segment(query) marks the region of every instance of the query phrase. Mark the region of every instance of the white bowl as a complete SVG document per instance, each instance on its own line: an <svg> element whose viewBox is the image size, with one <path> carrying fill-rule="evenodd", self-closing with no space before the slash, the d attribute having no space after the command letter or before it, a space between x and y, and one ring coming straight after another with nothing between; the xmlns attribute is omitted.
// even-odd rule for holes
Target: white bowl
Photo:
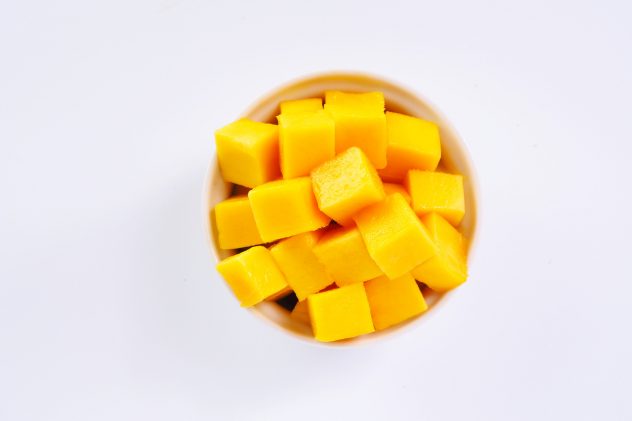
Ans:
<svg viewBox="0 0 632 421"><path fill-rule="evenodd" d="M464 176L465 203L466 207L465 216L459 229L468 239L468 260L471 253L476 235L478 190L474 168L465 145L447 118L424 98L408 89L378 77L364 74L335 72L313 75L293 81L273 90L256 102L241 116L258 121L276 123L276 117L279 113L279 102L287 100L314 97L324 97L325 90L337 90L355 92L380 91L384 93L387 110L396 111L435 122L440 128L442 147L441 167L449 172L458 173ZM211 252L216 262L229 256L232 252L219 249L217 241L217 231L210 216L214 205L231 195L232 185L223 181L219 169L215 155L210 164L205 182L203 194L203 215ZM289 312L273 302L264 302L250 309L254 314L297 338L319 344L313 337L309 327L291 318ZM344 345L355 344L377 339L404 329L410 329L435 311L451 292L441 294L425 289L424 296L428 304L428 311L418 317L388 329L350 340L330 343L327 345ZM234 305L239 305L236 299Z"/></svg>

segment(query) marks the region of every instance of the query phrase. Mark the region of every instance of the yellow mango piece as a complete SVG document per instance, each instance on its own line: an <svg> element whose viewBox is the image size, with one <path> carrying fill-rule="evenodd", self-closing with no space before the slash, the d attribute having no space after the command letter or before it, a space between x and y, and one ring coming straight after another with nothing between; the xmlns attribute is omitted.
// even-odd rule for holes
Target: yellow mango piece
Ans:
<svg viewBox="0 0 632 421"><path fill-rule="evenodd" d="M310 321L308 303L307 299L302 301L299 301L291 312L291 318L305 324L310 325Z"/></svg>
<svg viewBox="0 0 632 421"><path fill-rule="evenodd" d="M265 301L276 301L292 293L293 292L291 288L289 285L287 287L277 293L270 296L265 299Z"/></svg>
<svg viewBox="0 0 632 421"><path fill-rule="evenodd" d="M322 98L308 98L306 99L292 100L284 101L280 103L280 108L281 114L291 114L307 112L323 110L322 102Z"/></svg>
<svg viewBox="0 0 632 421"><path fill-rule="evenodd" d="M309 175L312 169L335 156L335 128L333 119L328 114L322 111L282 114L277 117L279 125L279 140L281 172L285 179Z"/></svg>
<svg viewBox="0 0 632 421"><path fill-rule="evenodd" d="M426 229L407 203L401 194L397 193L388 196L382 201L364 209L353 218L356 223L366 245L370 256L389 279L399 278L436 254L436 247Z"/></svg>
<svg viewBox="0 0 632 421"><path fill-rule="evenodd" d="M216 225L218 232L218 241L220 249L231 249L247 247L263 243L263 241L258 232L248 197L246 195L242 196L232 197L217 204L214 209Z"/></svg>
<svg viewBox="0 0 632 421"><path fill-rule="evenodd" d="M346 111L352 114L356 111L359 112L380 112L384 113L385 107L385 102L383 92L376 92L354 93L331 90L325 92L325 108L329 104L330 107L340 107L342 111Z"/></svg>
<svg viewBox="0 0 632 421"><path fill-rule="evenodd" d="M359 231L354 225L350 227L333 230L323 235L313 249L313 251L319 260L325 267L338 286L343 286L358 282L363 282L380 276L383 273L370 256Z"/></svg>
<svg viewBox="0 0 632 421"><path fill-rule="evenodd" d="M317 258L312 249L320 236L320 232L308 232L285 239L270 248L270 251L277 264L283 273L289 285L294 291L299 301L303 301L308 295L315 293L330 285L333 281L322 264Z"/></svg>
<svg viewBox="0 0 632 421"><path fill-rule="evenodd" d="M220 129L215 132L216 150L220 169L223 179L228 182L252 188L277 178L280 176L279 159L278 130L276 125L257 122L246 119L240 119Z"/></svg>
<svg viewBox="0 0 632 421"><path fill-rule="evenodd" d="M467 278L466 247L466 241L460 232L453 227L449 222L436 213L431 213L423 216L421 219L437 247L437 255L422 264L411 271L411 273L418 281L422 282L435 291L442 292L456 287L463 283Z"/></svg>
<svg viewBox="0 0 632 421"><path fill-rule="evenodd" d="M404 186L400 184L392 183L388 183L384 182L383 185L384 190L386 195L392 194L395 193L400 193L404 198L408 204L411 204L411 198L408 192Z"/></svg>
<svg viewBox="0 0 632 421"><path fill-rule="evenodd" d="M351 147L333 159L324 163L312 171L311 176L315 195L320 210L342 225L348 225L351 221L351 217L357 212L370 204L378 202L384 198L384 192L380 178L362 150L356 147Z"/></svg>
<svg viewBox="0 0 632 421"><path fill-rule="evenodd" d="M309 176L287 180L279 180L264 184L252 189L248 194L255 221L260 235L264 242L268 242L310 231L314 231L328 225L330 218L319 210L312 189L312 184Z"/></svg>
<svg viewBox="0 0 632 421"><path fill-rule="evenodd" d="M362 282L308 296L309 314L315 338L320 341L327 342L350 338L374 331L369 304Z"/></svg>
<svg viewBox="0 0 632 421"><path fill-rule="evenodd" d="M364 284L370 307L373 323L376 330L381 330L397 324L416 316L426 311L428 307L420 290L416 282L410 274L406 274L393 280L383 276L369 281Z"/></svg>
<svg viewBox="0 0 632 421"><path fill-rule="evenodd" d="M435 212L441 215L453 225L456 226L460 223L465 213L465 204L464 197L463 178L461 175L436 172L410 170L406 179L406 186L411 196L412 202L412 206L416 213L421 216L431 212Z"/></svg>
<svg viewBox="0 0 632 421"><path fill-rule="evenodd" d="M386 112L387 136L388 140L387 153L387 166L378 171L383 180L402 182L410 169L417 169L435 171L441 157L441 146L438 126L434 123L417 118L392 112Z"/></svg>
<svg viewBox="0 0 632 421"><path fill-rule="evenodd" d="M217 270L224 278L243 307L250 307L284 290L288 285L284 276L276 264L269 251L264 246L255 246L243 252L227 258L217 264Z"/></svg>
<svg viewBox="0 0 632 421"><path fill-rule="evenodd" d="M331 284L320 291L321 292L329 291L330 290L336 289L339 287L334 283Z"/></svg>
<svg viewBox="0 0 632 421"><path fill-rule="evenodd" d="M386 164L387 139L386 118L384 112L384 98L381 92L359 93L348 93L336 91L327 91L324 108L333 118L335 122L336 142L336 154L341 153L353 146L358 147L363 150L375 168L384 168Z"/></svg>

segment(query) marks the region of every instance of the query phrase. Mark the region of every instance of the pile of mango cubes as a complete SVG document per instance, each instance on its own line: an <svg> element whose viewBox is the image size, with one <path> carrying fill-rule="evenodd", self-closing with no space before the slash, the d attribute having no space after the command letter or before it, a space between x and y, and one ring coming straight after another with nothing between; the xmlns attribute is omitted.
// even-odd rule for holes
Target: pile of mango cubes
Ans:
<svg viewBox="0 0 632 421"><path fill-rule="evenodd" d="M219 263L217 268L243 307L255 306L263 301L278 300L291 294L295 295L291 316L311 326L315 338L320 341L337 341L385 329L423 313L428 308L422 293L422 284L439 293L451 289L466 281L466 240L457 229L465 213L462 175L436 171L441 159L440 131L435 123L385 110L384 96L381 92L357 93L327 91L324 105L321 97L281 102L277 125L240 119L216 131L216 150L221 173L225 181L235 185L235 195L216 205L213 212L219 248L238 251Z"/></svg>

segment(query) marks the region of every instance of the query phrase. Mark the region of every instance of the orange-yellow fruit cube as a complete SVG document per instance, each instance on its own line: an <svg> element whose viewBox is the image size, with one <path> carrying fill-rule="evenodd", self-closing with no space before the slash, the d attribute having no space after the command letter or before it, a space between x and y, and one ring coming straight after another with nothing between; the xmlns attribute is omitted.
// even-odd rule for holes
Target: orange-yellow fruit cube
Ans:
<svg viewBox="0 0 632 421"><path fill-rule="evenodd" d="M322 102L322 98L309 98L305 99L293 100L284 101L280 103L280 108L281 114L290 114L323 110Z"/></svg>
<svg viewBox="0 0 632 421"><path fill-rule="evenodd" d="M307 299L302 301L299 301L291 312L291 318L300 322L307 325L310 325L309 311L308 307L308 303Z"/></svg>
<svg viewBox="0 0 632 421"><path fill-rule="evenodd" d="M331 284L333 281L323 265L317 258L312 249L320 236L320 232L308 232L284 239L269 249L277 264L283 273L289 285L294 291L299 301L303 301L308 296L321 290Z"/></svg>
<svg viewBox="0 0 632 421"><path fill-rule="evenodd" d="M402 322L426 311L428 307L420 290L416 282L410 274L406 274L393 280L383 276L369 281L364 284L370 307L374 326L376 330L381 330Z"/></svg>
<svg viewBox="0 0 632 421"><path fill-rule="evenodd" d="M232 197L217 204L214 209L216 225L218 232L218 241L220 249L231 249L247 247L263 243L263 241L258 232L248 197L242 196Z"/></svg>
<svg viewBox="0 0 632 421"><path fill-rule="evenodd" d="M397 193L388 196L382 201L363 210L353 218L356 223L368 250L369 254L388 278L393 279L401 276L407 273L436 254L436 247L426 229L407 203L401 194Z"/></svg>
<svg viewBox="0 0 632 421"><path fill-rule="evenodd" d="M437 172L410 170L406 179L406 186L411 196L412 202L412 207L419 216L432 212L436 212L442 216L452 224L456 226L460 223L465 213L465 207L463 181L462 175Z"/></svg>
<svg viewBox="0 0 632 421"><path fill-rule="evenodd" d="M409 169L417 169L435 171L441 157L441 146L438 126L434 123L417 118L393 112L386 112L386 119L388 139L387 154L387 166L379 171L380 176L385 180L394 181L403 181Z"/></svg>
<svg viewBox="0 0 632 421"><path fill-rule="evenodd" d="M333 119L328 114L322 111L284 114L278 115L279 131L280 165L282 174L285 179L309 175L312 169L335 156L335 128Z"/></svg>
<svg viewBox="0 0 632 421"><path fill-rule="evenodd" d="M378 202L384 198L384 192L380 178L362 150L356 147L351 147L333 159L324 163L312 171L311 176L315 195L320 210L342 225L348 225L351 221L351 217L357 212L370 204Z"/></svg>
<svg viewBox="0 0 632 421"><path fill-rule="evenodd" d="M353 146L357 146L363 150L375 168L384 168L386 165L387 137L386 120L384 112L384 97L381 92L359 93L348 93L336 91L327 91L324 109L331 114L335 121L336 139L336 153L340 153Z"/></svg>
<svg viewBox="0 0 632 421"><path fill-rule="evenodd" d="M351 226L330 231L322 236L316 245L313 250L319 260L325 267L338 286L343 286L358 282L363 282L380 276L383 273L370 256L357 227Z"/></svg>
<svg viewBox="0 0 632 421"><path fill-rule="evenodd" d="M222 177L225 181L248 187L254 187L280 177L279 158L278 129L276 125L257 122L246 119L240 119L220 129L215 132L217 156Z"/></svg>
<svg viewBox="0 0 632 421"><path fill-rule="evenodd" d="M276 264L269 251L264 246L255 246L239 254L229 257L218 263L217 269L224 278L243 307L250 307L284 290L288 285L284 276Z"/></svg>
<svg viewBox="0 0 632 421"><path fill-rule="evenodd" d="M395 193L400 193L404 198L408 204L411 204L411 198L408 192L404 186L400 184L394 183L390 183L384 182L383 185L384 190L386 195L392 194Z"/></svg>
<svg viewBox="0 0 632 421"><path fill-rule="evenodd" d="M411 271L411 274L419 281L424 283L430 288L436 291L441 292L454 288L463 283L467 278L466 247L466 241L460 232L458 231L448 222L437 213L430 213L421 218L437 247L437 255L422 264Z"/></svg>
<svg viewBox="0 0 632 421"><path fill-rule="evenodd" d="M362 283L358 283L308 296L309 313L314 335L316 340L327 342L350 338L374 331L368 299Z"/></svg>
<svg viewBox="0 0 632 421"><path fill-rule="evenodd" d="M348 110L369 111L374 111L379 110L384 112L385 106L384 96L382 92L371 92L355 93L331 90L325 92L325 104L329 104L330 106L343 107Z"/></svg>
<svg viewBox="0 0 632 421"><path fill-rule="evenodd" d="M270 296L265 299L265 301L277 301L287 296L293 292L290 286L288 285L287 287L277 293Z"/></svg>
<svg viewBox="0 0 632 421"><path fill-rule="evenodd" d="M254 217L259 233L264 242L268 242L310 231L314 231L325 226L330 222L330 218L319 210L312 189L312 184L309 176L287 180L279 180L264 184L252 189L248 194Z"/></svg>

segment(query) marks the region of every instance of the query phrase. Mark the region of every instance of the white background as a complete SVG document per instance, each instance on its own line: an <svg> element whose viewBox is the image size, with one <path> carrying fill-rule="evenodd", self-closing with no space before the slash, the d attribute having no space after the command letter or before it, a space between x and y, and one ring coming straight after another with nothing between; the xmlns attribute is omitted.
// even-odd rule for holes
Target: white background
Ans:
<svg viewBox="0 0 632 421"><path fill-rule="evenodd" d="M85 2L4 0L0 5L0 420L336 420L341 419L462 420L632 420L631 187L632 11L627 1L484 1L384 2L378 6L334 1L249 3L182 0ZM404 334L360 348L336 349L310 346L268 326L241 309L215 273L205 241L200 208L203 177L213 150L213 130L231 121L256 98L285 81L311 72L337 69L369 71L412 87L434 101L454 123L470 148L482 187L480 241L472 259L470 280L437 313Z"/></svg>

